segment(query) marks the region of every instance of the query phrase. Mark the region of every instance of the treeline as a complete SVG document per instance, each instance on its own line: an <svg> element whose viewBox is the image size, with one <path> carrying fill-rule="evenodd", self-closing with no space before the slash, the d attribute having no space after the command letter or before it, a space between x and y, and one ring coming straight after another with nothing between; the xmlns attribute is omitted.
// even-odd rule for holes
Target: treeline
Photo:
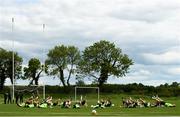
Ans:
<svg viewBox="0 0 180 117"><path fill-rule="evenodd" d="M137 83L129 84L123 85L125 84L119 85L109 84L102 86L101 91L101 92L108 93L117 93L137 95L145 95L150 96L158 94L160 96L166 97L175 96L180 96L180 83L174 82L170 85L167 84L167 83L163 85L158 86L154 87L156 86L147 86L140 83L138 85Z"/></svg>
<svg viewBox="0 0 180 117"><path fill-rule="evenodd" d="M171 84L170 85L166 83L166 84L161 85L154 87L156 86L150 86L144 85L140 83L139 84L135 83L131 84L104 84L100 89L100 93L117 94L122 94L135 95L139 95L152 96L158 94L159 96L166 97L174 96L176 97L180 96L180 83L174 82ZM46 86L46 93L49 94L56 93L63 94L65 93L74 94L74 87L76 86L65 87L67 88L56 86ZM80 93L95 93L95 91L94 90L90 90L84 89L83 91L82 89ZM86 87L94 87L98 85L96 85L83 85Z"/></svg>
<svg viewBox="0 0 180 117"><path fill-rule="evenodd" d="M158 95L162 97L180 97L180 83L176 82L171 83L173 84L164 84L157 86L150 86L144 85L140 83L124 84L104 84L104 85L100 87L100 93L115 94L119 94L134 95L138 95L149 96ZM77 86L78 85L72 85L68 87L58 86L52 86L46 85L45 87L46 91L46 95L51 94L55 94L64 95L66 94L71 95L73 96L75 92L75 86ZM85 94L83 95L90 93L98 93L96 92L97 90L95 89L80 89L76 92L78 92L78 94ZM0 91L0 93L2 93L10 91L10 87L6 86L5 87L3 91ZM97 87L97 85L80 85L78 86L86 87ZM40 90L42 90L41 88Z"/></svg>
<svg viewBox="0 0 180 117"><path fill-rule="evenodd" d="M93 80L100 86L107 82L110 75L118 78L126 75L129 71L131 65L133 65L133 61L126 54L122 53L121 49L115 45L115 44L105 40L100 41L95 43L87 47L82 51L80 52L79 48L73 45L57 45L49 50L46 54L45 62L41 62L38 57L32 58L28 61L28 65L24 67L22 64L24 59L20 56L19 56L18 52L14 52L6 50L0 47L0 91L3 90L6 79L10 79L12 84L14 83L14 79L30 80L29 85L39 85L39 80L41 76L45 73L52 78L56 77L59 78L61 84L65 87L71 87L71 81L72 75L76 77L77 81L83 81L87 77Z"/></svg>

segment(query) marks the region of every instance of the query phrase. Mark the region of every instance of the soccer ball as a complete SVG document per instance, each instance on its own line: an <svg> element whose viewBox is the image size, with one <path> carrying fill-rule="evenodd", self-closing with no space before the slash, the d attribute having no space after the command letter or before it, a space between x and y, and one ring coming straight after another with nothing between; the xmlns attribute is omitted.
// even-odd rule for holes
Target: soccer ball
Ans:
<svg viewBox="0 0 180 117"><path fill-rule="evenodd" d="M92 110L92 115L97 115L97 114L96 110Z"/></svg>

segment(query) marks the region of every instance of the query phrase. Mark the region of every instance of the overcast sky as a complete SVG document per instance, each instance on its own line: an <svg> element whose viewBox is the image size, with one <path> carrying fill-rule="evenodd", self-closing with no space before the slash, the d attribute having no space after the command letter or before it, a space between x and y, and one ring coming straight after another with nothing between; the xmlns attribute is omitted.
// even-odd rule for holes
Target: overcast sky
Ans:
<svg viewBox="0 0 180 117"><path fill-rule="evenodd" d="M77 46L81 50L97 41L104 39L114 42L116 46L121 48L123 52L127 54L134 60L134 64L131 68L130 73L125 77L117 79L115 78L110 78L107 83L142 83L148 85L157 85L166 83L170 83L174 81L180 82L180 0L0 0L0 47L5 49L12 50L12 40L14 40L14 45L15 49L23 59L23 64L26 65L29 59L33 57L36 57L42 60L48 50L59 44L72 45ZM48 77L43 77L40 82L44 82L46 84L54 84L58 85L60 81L56 78ZM14 32L11 31L11 19L13 16L15 20L14 25ZM18 81L18 84L24 84L28 81ZM42 24L46 24L45 30L43 31Z"/></svg>

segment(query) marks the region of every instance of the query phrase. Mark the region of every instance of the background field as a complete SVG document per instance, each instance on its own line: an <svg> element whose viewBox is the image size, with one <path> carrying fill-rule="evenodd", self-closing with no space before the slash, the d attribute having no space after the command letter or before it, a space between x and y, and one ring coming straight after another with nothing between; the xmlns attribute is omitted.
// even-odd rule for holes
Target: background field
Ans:
<svg viewBox="0 0 180 117"><path fill-rule="evenodd" d="M147 108L124 108L120 107L121 105L121 98L124 97L129 97L129 95L108 94L100 94L101 98L111 98L112 102L116 105L114 107L102 109L96 109L98 114L98 116L180 116L180 98L178 97L173 97L165 98L161 97L166 101L172 103L174 103L178 106L173 108L164 107L160 108L161 107ZM85 107L78 109L63 109L57 106L53 108L41 109L43 108L21 108L14 104L3 104L3 99L1 94L0 103L1 101L0 108L0 116L91 116L91 113L92 109L89 105L96 104L96 95L94 95L90 94L92 95L87 95L88 102L88 106L87 108ZM142 97L147 100L151 102L153 102L153 100L151 100L151 97L139 95L131 95L131 97L136 98ZM62 97L66 98L70 98L73 96L71 95L53 95L53 97L57 99L57 98Z"/></svg>

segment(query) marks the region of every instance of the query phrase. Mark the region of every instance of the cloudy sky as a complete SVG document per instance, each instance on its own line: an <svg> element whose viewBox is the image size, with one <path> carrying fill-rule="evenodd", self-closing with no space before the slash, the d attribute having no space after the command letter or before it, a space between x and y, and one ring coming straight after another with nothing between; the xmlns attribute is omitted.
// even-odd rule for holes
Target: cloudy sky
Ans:
<svg viewBox="0 0 180 117"><path fill-rule="evenodd" d="M127 54L133 59L135 64L131 68L130 73L125 77L117 79L112 77L107 83L142 83L148 85L157 85L165 83L170 83L174 81L180 82L180 0L0 0L0 47L5 49L12 50L12 40L14 40L14 45L15 49L24 60L23 64L26 65L29 59L33 57L37 57L42 60L45 56L48 50L59 44L74 45L78 47L82 50L86 47L100 40L105 39L115 43L117 47L122 48L123 53ZM42 77L40 82L44 82L46 84L59 84L59 80L56 78L54 79L50 77ZM12 27L11 20L12 16L15 20L13 34L11 28ZM20 84L24 84L28 81L16 81ZM42 24L47 24L43 33Z"/></svg>

